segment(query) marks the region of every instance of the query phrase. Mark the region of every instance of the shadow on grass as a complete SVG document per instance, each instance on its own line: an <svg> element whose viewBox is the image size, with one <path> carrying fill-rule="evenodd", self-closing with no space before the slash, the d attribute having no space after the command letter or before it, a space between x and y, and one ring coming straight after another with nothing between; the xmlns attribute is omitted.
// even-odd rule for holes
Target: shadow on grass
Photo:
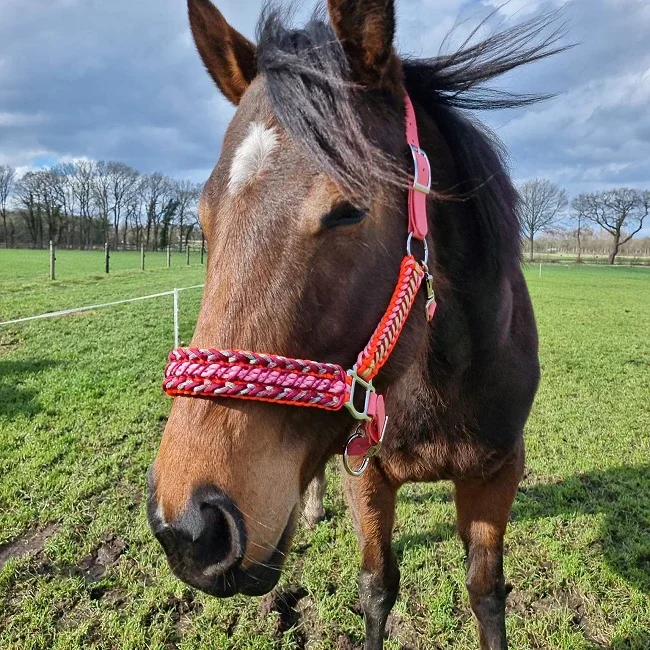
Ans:
<svg viewBox="0 0 650 650"><path fill-rule="evenodd" d="M512 521L534 521L550 517L569 517L586 514L601 515L601 531L592 546L611 569L632 587L646 594L650 594L650 465L633 467L622 466L576 475L554 483L522 486L513 505ZM428 548L455 535L455 527L448 523L440 523L434 529L412 534L396 535L392 546L400 563L406 550L419 547ZM604 650L648 650L650 646L650 629L634 629L630 634L615 636L607 647L595 644L588 646ZM451 499L439 494L432 495L420 494L407 500L419 504L443 503Z"/></svg>
<svg viewBox="0 0 650 650"><path fill-rule="evenodd" d="M611 645L608 650L647 650L650 646L650 632L641 630L634 632L630 635L623 637L618 637L614 638Z"/></svg>
<svg viewBox="0 0 650 650"><path fill-rule="evenodd" d="M0 360L0 416L11 418L21 415L32 416L41 411L42 407L38 400L38 391L23 386L25 380L41 373L45 370L54 366L57 362L50 360L45 359L41 360L13 361Z"/></svg>
<svg viewBox="0 0 650 650"><path fill-rule="evenodd" d="M411 550L418 547L429 548L441 542L448 540L456 534L456 529L454 525L445 522L441 522L432 529L430 528L422 532L410 534L402 534L395 537L392 546L394 552L399 562L401 562L406 550Z"/></svg>
<svg viewBox="0 0 650 650"><path fill-rule="evenodd" d="M593 545L602 556L607 564L630 585L650 595L650 465L633 467L620 466L605 470L576 475L554 483L529 486L522 485L513 506L511 519L516 522L551 517L587 514L600 514L604 516L600 535ZM412 534L396 535L393 546L399 561L403 557L405 549L420 546L427 547L450 538L456 533L452 525L441 523L434 529ZM444 503L452 498L443 494L428 495L424 493L415 496L405 495L399 498L423 505L430 503ZM638 645L626 645L624 640L611 648L636 648ZM650 642L638 647L650 648Z"/></svg>
<svg viewBox="0 0 650 650"><path fill-rule="evenodd" d="M650 593L650 466L629 467L621 466L602 471L596 471L570 477L562 481L548 485L522 486L513 507L512 519L521 521L546 517L587 514L603 514L604 520L599 538L594 544L602 554L607 564L629 584L645 593ZM623 645L615 647L637 647Z"/></svg>

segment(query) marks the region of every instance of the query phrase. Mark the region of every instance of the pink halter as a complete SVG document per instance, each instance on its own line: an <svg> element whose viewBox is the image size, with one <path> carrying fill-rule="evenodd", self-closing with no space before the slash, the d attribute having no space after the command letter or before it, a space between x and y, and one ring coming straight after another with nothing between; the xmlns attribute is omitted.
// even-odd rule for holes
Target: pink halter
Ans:
<svg viewBox="0 0 650 650"><path fill-rule="evenodd" d="M396 286L387 309L368 343L350 371L336 364L288 358L283 356L236 350L178 348L170 352L163 389L168 394L195 397L228 397L318 408L333 411L346 407L360 425L347 441L343 454L345 467L352 475L360 475L366 468L370 458L380 451L387 423L383 396L377 394L372 380L389 358L411 310L422 281L426 278L427 294L426 311L429 322L433 317L436 306L431 277L427 267L428 253L426 238L428 227L426 202L431 183L431 168L425 152L420 149L415 112L409 96L405 95L406 138L413 154L414 176L409 185L408 199L409 231L406 255L402 261ZM424 243L424 261L418 262L409 250L413 237ZM359 468L351 469L347 456L364 456ZM365 391L362 409L354 405L355 392L360 389Z"/></svg>

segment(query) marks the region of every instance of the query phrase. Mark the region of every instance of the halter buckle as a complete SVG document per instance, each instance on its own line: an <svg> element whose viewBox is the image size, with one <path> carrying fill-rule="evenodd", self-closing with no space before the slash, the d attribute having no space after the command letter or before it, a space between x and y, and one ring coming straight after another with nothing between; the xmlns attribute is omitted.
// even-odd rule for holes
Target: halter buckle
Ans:
<svg viewBox="0 0 650 650"><path fill-rule="evenodd" d="M416 145L409 143L413 159L414 168L413 189L421 192L425 194L429 194L432 180L432 175L430 163L426 152ZM427 173L427 179L426 183L420 182L420 172L425 170ZM421 162L423 169L421 171Z"/></svg>
<svg viewBox="0 0 650 650"><path fill-rule="evenodd" d="M371 393L377 392L371 381L366 381L358 375L356 369L347 370L347 374L351 379L349 390L349 396L344 405L355 419L359 420L370 421L371 417L368 413ZM365 391L363 411L357 409L354 402L355 389L358 383Z"/></svg>

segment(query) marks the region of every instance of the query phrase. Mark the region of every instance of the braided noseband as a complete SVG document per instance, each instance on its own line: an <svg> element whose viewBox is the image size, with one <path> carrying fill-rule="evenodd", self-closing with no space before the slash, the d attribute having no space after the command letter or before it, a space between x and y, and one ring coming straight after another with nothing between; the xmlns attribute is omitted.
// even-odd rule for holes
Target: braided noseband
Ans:
<svg viewBox="0 0 650 650"><path fill-rule="evenodd" d="M238 350L179 348L171 351L165 371L164 391L171 396L210 397L227 397L319 408L335 412L345 406L362 424L349 438L344 451L344 465L351 474L358 475L365 471L370 457L379 452L386 426L383 396L377 395L372 380L387 361L396 344L413 305L422 281L426 278L427 294L427 319L432 320L436 305L431 278L426 265L428 256L426 237L428 227L426 201L431 182L430 166L426 154L420 149L415 114L410 98L405 95L406 138L413 155L414 177L408 188L409 234L406 255L402 261L396 286L387 309L366 346L351 369L347 371L339 365ZM422 241L425 249L424 262L418 262L409 250L412 237ZM350 469L346 456L363 456L363 462L357 470ZM355 406L355 391L360 386L365 392L362 409Z"/></svg>

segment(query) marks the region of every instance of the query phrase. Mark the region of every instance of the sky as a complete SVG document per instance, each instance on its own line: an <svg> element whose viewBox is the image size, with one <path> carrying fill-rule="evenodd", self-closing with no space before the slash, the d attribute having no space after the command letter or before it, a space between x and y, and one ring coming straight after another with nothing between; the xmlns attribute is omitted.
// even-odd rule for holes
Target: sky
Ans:
<svg viewBox="0 0 650 650"><path fill-rule="evenodd" d="M187 22L184 0L0 0L0 163L26 170L78 158L121 160L143 172L161 171L177 177L205 181L218 158L223 134L234 110L221 96L206 73L195 51ZM447 33L457 26L446 47L450 49L490 11L498 10L494 20L507 26L542 11L562 7L569 26L565 43L577 43L574 49L501 78L496 86L511 91L558 93L556 98L523 110L481 114L510 150L512 176L519 181L538 176L548 178L565 187L570 195L616 186L650 187L650 3L646 0L512 0L504 5L500 0L398 0L398 51L417 56L436 56ZM228 21L252 40L262 0L219 0L218 5ZM313 6L307 3L297 14L307 16Z"/></svg>

